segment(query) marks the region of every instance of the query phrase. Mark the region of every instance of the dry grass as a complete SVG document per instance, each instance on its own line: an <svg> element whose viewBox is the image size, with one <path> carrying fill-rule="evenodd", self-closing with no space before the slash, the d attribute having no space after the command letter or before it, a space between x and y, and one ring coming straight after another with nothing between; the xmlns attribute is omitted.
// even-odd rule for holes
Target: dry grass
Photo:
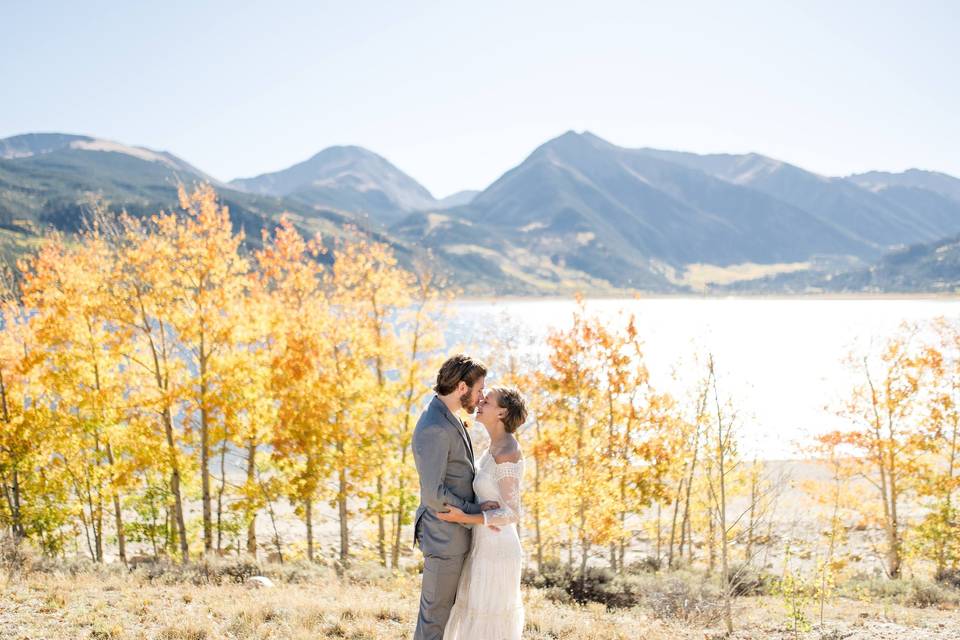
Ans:
<svg viewBox="0 0 960 640"><path fill-rule="evenodd" d="M768 264L748 263L724 266L701 263L694 263L687 265L684 270L679 272L670 268L664 268L665 275L672 283L689 286L696 291L704 291L711 285L725 285L740 281L756 279L766 276L805 270L810 268L811 264L806 262Z"/></svg>
<svg viewBox="0 0 960 640"><path fill-rule="evenodd" d="M140 573L125 575L114 570L93 573L0 575L0 637L5 640L66 639L258 640L277 639L301 640L323 638L379 639L408 638L412 635L419 591L419 576L402 575L361 582L318 573L310 583L280 583L273 589L253 590L241 584L198 585L150 580ZM601 605L577 606L550 601L543 590L526 590L527 626L525 637L531 640L635 639L662 640L721 637L718 629L655 619L651 610L641 608L608 610ZM960 614L951 610L905 608L900 605L845 600L828 609L831 636L813 632L802 637L889 638L960 638ZM737 606L738 638L788 638L782 604L772 597L741 599Z"/></svg>

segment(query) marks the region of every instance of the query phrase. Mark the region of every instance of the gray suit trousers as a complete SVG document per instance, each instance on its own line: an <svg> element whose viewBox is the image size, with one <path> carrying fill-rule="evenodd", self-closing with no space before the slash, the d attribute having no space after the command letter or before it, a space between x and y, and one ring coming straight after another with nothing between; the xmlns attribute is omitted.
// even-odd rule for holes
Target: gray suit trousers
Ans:
<svg viewBox="0 0 960 640"><path fill-rule="evenodd" d="M466 554L447 556L425 554L419 614L413 640L441 640L456 597L460 577Z"/></svg>

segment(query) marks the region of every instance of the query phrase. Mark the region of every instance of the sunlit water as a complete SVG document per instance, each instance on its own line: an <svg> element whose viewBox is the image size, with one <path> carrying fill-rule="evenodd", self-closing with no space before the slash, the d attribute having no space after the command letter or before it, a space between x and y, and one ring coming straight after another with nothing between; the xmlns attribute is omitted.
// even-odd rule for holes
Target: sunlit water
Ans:
<svg viewBox="0 0 960 640"><path fill-rule="evenodd" d="M693 360L697 354L713 353L717 365L721 395L729 395L738 409L744 452L767 458L798 457L800 448L814 434L845 426L846 422L835 413L859 378L844 362L845 354L878 348L902 321L918 321L960 314L960 300L938 299L820 299L653 298L634 300L592 300L587 303L588 311L617 324L620 310L636 313L653 385L683 398L703 371ZM447 330L448 342L468 343L480 340L491 331L528 334L531 339L529 349L543 355L547 354L546 337L551 327L569 327L575 305L572 300L512 300L508 301L459 302ZM492 372L489 383L495 383L497 371Z"/></svg>

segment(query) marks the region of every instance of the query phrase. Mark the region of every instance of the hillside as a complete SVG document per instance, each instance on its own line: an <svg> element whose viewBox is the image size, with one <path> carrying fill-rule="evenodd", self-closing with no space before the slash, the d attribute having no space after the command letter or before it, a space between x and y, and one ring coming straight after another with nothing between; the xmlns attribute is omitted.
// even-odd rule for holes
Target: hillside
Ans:
<svg viewBox="0 0 960 640"><path fill-rule="evenodd" d="M334 239L360 226L375 239L391 245L402 264L411 265L421 248L383 232L379 225L371 225L353 212L310 203L294 198L240 191L215 179L172 154L89 137L60 134L30 134L0 140L0 239L0 257L12 264L17 257L32 249L49 227L73 234L83 228L85 216L96 202L115 212L125 210L134 215L145 215L176 207L178 184L189 188L200 182L210 182L230 210L235 229L244 231L246 247L259 248L263 229L272 230L282 214L287 214L304 235L321 234L327 247L332 248ZM473 295L498 290L514 293L537 294L538 288L499 272L476 272L471 266L456 262L447 263L441 257L434 266L454 285Z"/></svg>
<svg viewBox="0 0 960 640"><path fill-rule="evenodd" d="M810 213L860 244L864 248L852 254L867 258L875 258L897 245L933 241L948 235L960 232L960 202L943 201L937 208L929 208L929 190L919 189L907 195L914 197L888 197L884 190L867 188L855 180L822 176L787 163L755 154L734 155L726 154L702 155L650 149L642 149L641 153L698 170L728 182L758 191Z"/></svg>
<svg viewBox="0 0 960 640"><path fill-rule="evenodd" d="M175 206L177 185L211 182L231 209L236 229L243 229L252 248L285 211L304 234L322 233L327 242L357 226L393 246L404 265L429 252L436 268L455 288L470 294L626 294L633 291L678 292L721 290L795 292L840 286L870 290L941 290L951 287L953 263L937 243L960 234L960 180L946 174L916 170L899 173L870 172L839 179L823 176L759 154L696 154L666 150L621 148L588 132L570 131L541 145L482 192L462 191L438 201L418 182L378 154L356 146L330 147L284 170L223 183L173 154L86 136L54 133L27 134L0 140L0 253L9 259L30 249L48 226L72 233L82 227L84 214L94 201L139 215ZM930 246L931 255L915 249L901 256L905 246Z"/></svg>
<svg viewBox="0 0 960 640"><path fill-rule="evenodd" d="M960 236L954 236L933 243L917 244L891 251L869 266L778 274L712 287L716 293L760 293L793 294L822 293L951 293L960 292Z"/></svg>
<svg viewBox="0 0 960 640"><path fill-rule="evenodd" d="M447 226L470 225L483 233L473 233L469 243L461 241L456 246L478 258L498 247L505 254L520 253L541 258L536 266L563 269L585 279L597 279L615 287L675 291L685 289L681 278L688 264L706 264L727 267L744 263L790 264L831 256L871 257L880 254L876 246L818 216L757 190L737 185L694 169L611 144L591 134L567 133L543 145L476 197L469 205L442 211ZM438 253L449 252L450 234L438 233L435 227L414 224L415 217L393 227L392 231L411 241L424 243Z"/></svg>
<svg viewBox="0 0 960 640"><path fill-rule="evenodd" d="M851 182L869 190L882 193L891 188L902 187L917 189L935 193L954 201L960 202L960 179L943 173L916 169L910 169L900 173L895 173L876 171L853 175L846 178Z"/></svg>

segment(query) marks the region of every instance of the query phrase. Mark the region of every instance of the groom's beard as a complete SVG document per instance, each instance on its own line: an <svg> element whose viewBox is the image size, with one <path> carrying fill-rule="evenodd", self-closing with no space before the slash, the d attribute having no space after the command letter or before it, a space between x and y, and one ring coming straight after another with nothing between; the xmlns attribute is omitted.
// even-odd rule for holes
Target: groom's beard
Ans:
<svg viewBox="0 0 960 640"><path fill-rule="evenodd" d="M469 414L473 414L477 408L476 404L472 402L472 394L469 392L460 397L460 403L463 409Z"/></svg>

